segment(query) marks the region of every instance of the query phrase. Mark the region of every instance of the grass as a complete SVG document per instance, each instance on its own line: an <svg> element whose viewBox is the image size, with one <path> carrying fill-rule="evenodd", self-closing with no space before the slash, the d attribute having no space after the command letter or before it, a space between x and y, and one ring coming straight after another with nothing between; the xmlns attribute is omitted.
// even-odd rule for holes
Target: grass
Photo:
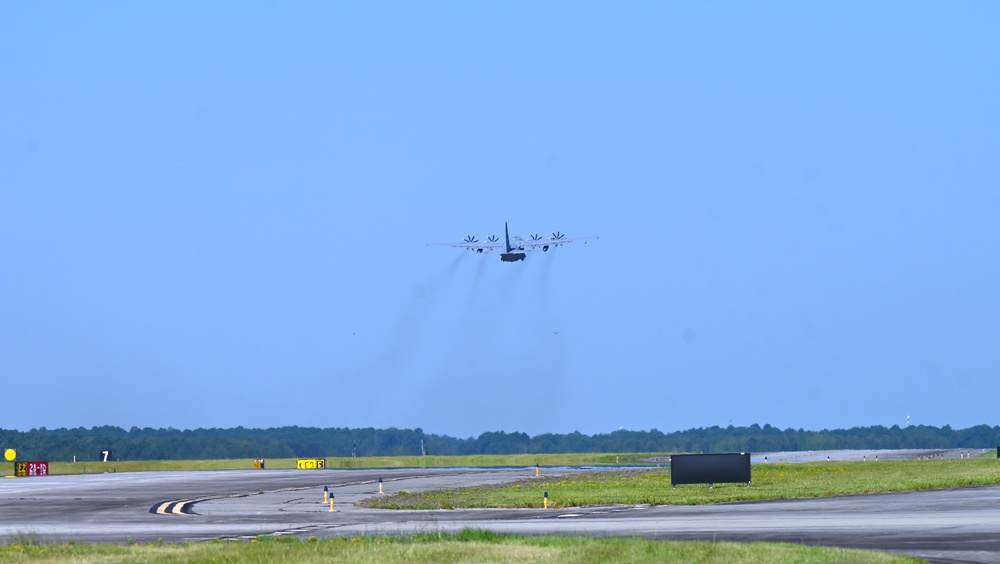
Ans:
<svg viewBox="0 0 1000 564"><path fill-rule="evenodd" d="M640 459L656 455L650 454L585 454L538 454L504 455L363 457L356 458L344 457L329 457L325 459L327 468L412 468L455 467L529 467L538 464L543 466L638 465ZM50 462L50 474L72 474L118 472L201 470L232 470L253 468L253 459L224 459L220 460L181 460L97 462ZM284 459L265 459L266 469L296 469L296 458Z"/></svg>
<svg viewBox="0 0 1000 564"><path fill-rule="evenodd" d="M579 563L600 562L615 563L679 561L740 563L773 562L819 563L838 562L907 563L921 560L878 552L776 543L747 543L692 541L658 541L635 538L527 537L500 535L478 530L467 530L456 534L428 534L403 537L362 537L320 540L312 537L304 542L291 537L279 538L262 537L248 542L163 543L118 545L50 544L20 539L0 545L0 562L15 561L92 563L169 561L173 563L213 563L217 562L266 563L281 561L303 563L466 562L568 562Z"/></svg>
<svg viewBox="0 0 1000 564"><path fill-rule="evenodd" d="M685 505L775 499L808 498L1000 484L1000 463L995 459L968 459L964 460L914 460L871 462L828 462L789 464L757 464L752 467L753 486L742 484L717 484L711 489L706 485L685 485L671 488L669 470L631 470L598 472L556 477L531 478L508 484L390 495L363 500L356 505L364 507L394 509L515 508L542 507L544 493L548 491L550 507L571 507L620 504Z"/></svg>

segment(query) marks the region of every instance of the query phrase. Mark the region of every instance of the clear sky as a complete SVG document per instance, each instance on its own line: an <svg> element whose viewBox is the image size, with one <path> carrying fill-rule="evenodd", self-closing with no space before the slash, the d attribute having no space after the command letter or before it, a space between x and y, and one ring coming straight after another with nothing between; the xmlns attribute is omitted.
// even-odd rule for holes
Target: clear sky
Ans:
<svg viewBox="0 0 1000 564"><path fill-rule="evenodd" d="M597 432L759 424L810 429L901 424L997 425L1000 292L1000 4L993 2L13 2L0 10L0 428L112 425L186 428L247 426L400 427L465 437L488 431ZM502 233L505 220L516 235L562 233L601 237L513 263L429 244Z"/></svg>

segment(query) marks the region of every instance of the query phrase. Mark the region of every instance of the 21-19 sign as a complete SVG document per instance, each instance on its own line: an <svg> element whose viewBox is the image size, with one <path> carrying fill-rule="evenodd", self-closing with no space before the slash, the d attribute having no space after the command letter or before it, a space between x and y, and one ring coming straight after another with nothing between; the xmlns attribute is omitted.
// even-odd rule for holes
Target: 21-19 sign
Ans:
<svg viewBox="0 0 1000 564"><path fill-rule="evenodd" d="M15 462L15 476L19 477L36 476L43 476L49 474L49 462Z"/></svg>

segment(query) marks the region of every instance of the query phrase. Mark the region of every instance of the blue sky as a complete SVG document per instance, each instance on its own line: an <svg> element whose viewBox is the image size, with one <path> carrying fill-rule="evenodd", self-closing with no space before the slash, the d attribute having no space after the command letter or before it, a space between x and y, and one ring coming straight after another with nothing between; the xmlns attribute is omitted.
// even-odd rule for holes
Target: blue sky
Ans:
<svg viewBox="0 0 1000 564"><path fill-rule="evenodd" d="M421 3L17 3L0 6L0 325L1 428L113 425L187 428L245 426L404 427L464 437L488 431L596 432L759 424L811 429L883 424L994 425L1000 343L998 284L1000 112L1000 5L993 3L838 2L672 3L509 2ZM514 264L427 244L501 233L506 220L513 232L601 236Z"/></svg>

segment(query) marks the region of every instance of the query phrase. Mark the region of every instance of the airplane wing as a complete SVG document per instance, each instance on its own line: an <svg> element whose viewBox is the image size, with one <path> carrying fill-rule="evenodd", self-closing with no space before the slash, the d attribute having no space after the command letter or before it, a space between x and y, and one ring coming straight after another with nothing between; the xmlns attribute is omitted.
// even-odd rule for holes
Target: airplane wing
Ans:
<svg viewBox="0 0 1000 564"><path fill-rule="evenodd" d="M478 241L475 237L470 235L461 241L456 243L431 243L430 245L451 247L464 249L470 251L485 254L499 252L506 252L505 244L496 236L491 236L482 241Z"/></svg>
<svg viewBox="0 0 1000 564"><path fill-rule="evenodd" d="M570 238L557 231L553 233L550 237L541 237L536 234L531 236L526 239L520 240L516 246L526 251L544 251L573 242L593 240L599 238L594 236L574 237Z"/></svg>

